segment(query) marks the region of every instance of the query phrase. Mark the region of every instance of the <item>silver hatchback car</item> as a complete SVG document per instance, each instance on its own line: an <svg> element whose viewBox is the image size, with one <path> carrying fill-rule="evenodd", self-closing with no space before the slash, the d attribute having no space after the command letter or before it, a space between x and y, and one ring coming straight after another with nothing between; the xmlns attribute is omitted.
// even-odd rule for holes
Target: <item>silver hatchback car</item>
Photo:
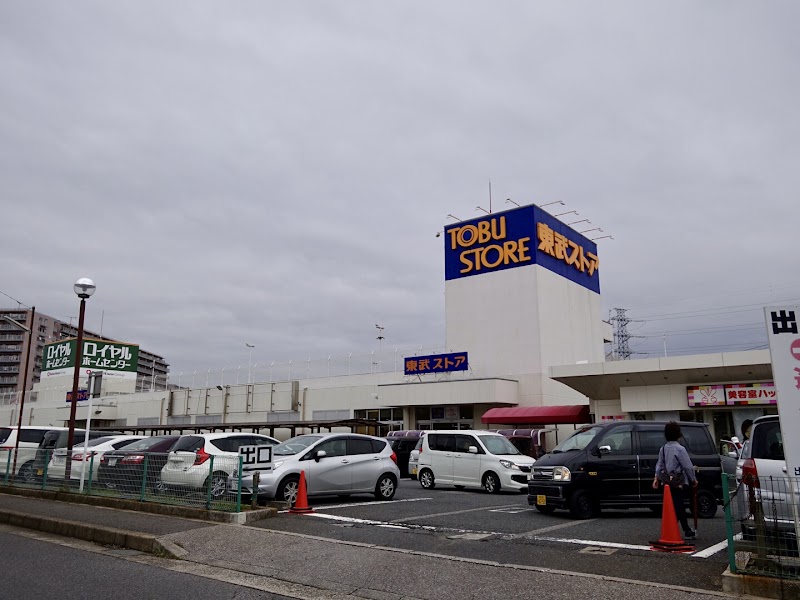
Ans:
<svg viewBox="0 0 800 600"><path fill-rule="evenodd" d="M389 500L394 497L400 476L396 456L386 439L358 434L332 434L310 434L297 436L273 447L273 462L271 471L261 472L257 492L259 499L274 499L292 504L296 501L301 470L304 473L308 497L331 495L346 496L359 493L373 493L378 500ZM242 495L246 497L254 494L252 474L242 477ZM238 483L237 478L233 477L229 481L229 488L235 493Z"/></svg>

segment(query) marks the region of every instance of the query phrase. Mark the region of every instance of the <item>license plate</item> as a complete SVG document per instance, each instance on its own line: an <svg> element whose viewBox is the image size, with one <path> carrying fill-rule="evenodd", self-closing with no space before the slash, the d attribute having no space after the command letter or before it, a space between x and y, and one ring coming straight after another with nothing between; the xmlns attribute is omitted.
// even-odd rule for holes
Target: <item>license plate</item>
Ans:
<svg viewBox="0 0 800 600"><path fill-rule="evenodd" d="M65 457L55 457L54 464L64 464L65 462Z"/></svg>
<svg viewBox="0 0 800 600"><path fill-rule="evenodd" d="M537 495L536 498L536 504L540 506L542 506L546 505L546 496L544 495Z"/></svg>
<svg viewBox="0 0 800 600"><path fill-rule="evenodd" d="M417 468L415 467L414 466L411 470L411 474L414 475L418 474L417 473Z"/></svg>
<svg viewBox="0 0 800 600"><path fill-rule="evenodd" d="M37 475L39 476L43 475L43 469L37 469Z"/></svg>
<svg viewBox="0 0 800 600"><path fill-rule="evenodd" d="M110 466L112 467L116 465L117 461L117 459L115 458L110 458L108 462L109 466Z"/></svg>

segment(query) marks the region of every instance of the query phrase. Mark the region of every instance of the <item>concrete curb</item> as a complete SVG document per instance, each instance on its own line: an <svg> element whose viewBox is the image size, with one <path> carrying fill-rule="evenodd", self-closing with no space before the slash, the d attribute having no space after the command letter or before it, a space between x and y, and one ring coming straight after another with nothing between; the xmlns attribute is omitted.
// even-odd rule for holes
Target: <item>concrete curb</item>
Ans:
<svg viewBox="0 0 800 600"><path fill-rule="evenodd" d="M271 506L256 510L249 510L237 513L209 510L202 508L171 505L152 502L143 502L138 500L86 495L63 491L40 490L0 485L0 493L27 497L128 510L166 516L196 519L221 523L239 524L244 525L276 516L278 512L278 508Z"/></svg>
<svg viewBox="0 0 800 600"><path fill-rule="evenodd" d="M800 598L800 581L780 578L751 575L731 574L729 566L722 575L723 591L749 597L768 598Z"/></svg>
<svg viewBox="0 0 800 600"><path fill-rule="evenodd" d="M105 545L110 545L173 558L183 558L187 553L171 542L161 542L153 535L108 527L102 527L79 522L33 515L6 510L0 510L0 523L83 540Z"/></svg>

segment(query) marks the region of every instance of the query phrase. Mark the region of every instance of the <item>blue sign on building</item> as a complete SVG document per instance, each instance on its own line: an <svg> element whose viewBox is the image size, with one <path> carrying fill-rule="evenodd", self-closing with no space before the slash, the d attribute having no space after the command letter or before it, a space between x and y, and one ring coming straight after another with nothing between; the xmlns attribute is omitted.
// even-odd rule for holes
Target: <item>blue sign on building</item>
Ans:
<svg viewBox="0 0 800 600"><path fill-rule="evenodd" d="M405 375L419 375L429 373L435 373L455 371L464 371L468 370L468 352L456 353L432 355L408 357L405 358Z"/></svg>
<svg viewBox="0 0 800 600"><path fill-rule="evenodd" d="M444 231L445 247L445 279L449 280L530 265L537 264L599 294L599 263L596 244L537 206L531 205L454 224L446 227Z"/></svg>
<svg viewBox="0 0 800 600"><path fill-rule="evenodd" d="M79 402L88 400L89 396L88 389L78 388L78 396L77 401ZM72 402L72 391L68 391L66 394L66 402Z"/></svg>

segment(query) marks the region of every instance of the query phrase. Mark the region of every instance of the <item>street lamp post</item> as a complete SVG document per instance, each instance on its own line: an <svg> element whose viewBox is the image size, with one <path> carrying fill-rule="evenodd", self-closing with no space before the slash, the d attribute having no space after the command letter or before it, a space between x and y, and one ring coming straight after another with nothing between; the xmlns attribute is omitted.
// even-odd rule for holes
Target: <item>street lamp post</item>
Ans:
<svg viewBox="0 0 800 600"><path fill-rule="evenodd" d="M252 368L252 349L256 346L245 341L246 346L249 350L248 375L248 385L251 384Z"/></svg>
<svg viewBox="0 0 800 600"><path fill-rule="evenodd" d="M65 474L65 481L69 483L71 476L71 467L74 438L75 421L78 396L79 380L82 357L85 309L85 302L95 291L96 287L93 281L87 278L79 278L73 287L74 291L80 299L80 308L73 376L72 396L71 401L67 448Z"/></svg>
<svg viewBox="0 0 800 600"><path fill-rule="evenodd" d="M11 474L12 479L16 477L19 444L23 415L25 398L25 394L29 369L29 360L32 347L32 330L34 323L35 311L35 307L31 307L31 325L29 327L7 316L3 318L28 333L28 345L25 357L25 365L22 383L22 388L18 410L18 429L15 443L13 463Z"/></svg>

